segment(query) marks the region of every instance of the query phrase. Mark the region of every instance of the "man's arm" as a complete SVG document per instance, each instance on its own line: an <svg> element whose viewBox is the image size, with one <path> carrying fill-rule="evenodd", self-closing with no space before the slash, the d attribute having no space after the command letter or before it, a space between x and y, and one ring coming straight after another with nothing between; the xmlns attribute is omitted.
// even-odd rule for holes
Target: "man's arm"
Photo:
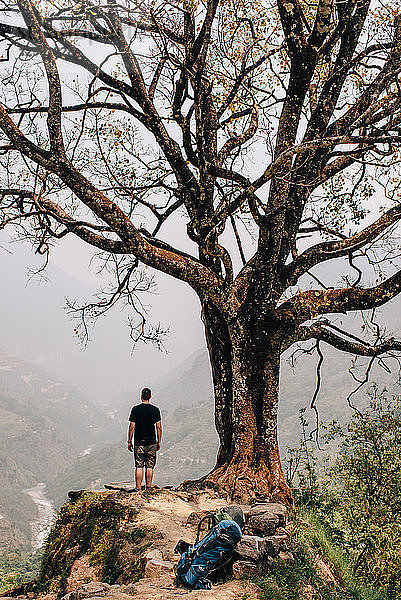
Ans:
<svg viewBox="0 0 401 600"><path fill-rule="evenodd" d="M135 427L135 423L131 421L130 421L128 433L128 438L127 442L128 446L128 451L132 452L133 451L133 447L132 440L134 432Z"/></svg>
<svg viewBox="0 0 401 600"><path fill-rule="evenodd" d="M156 424L157 436L157 450L160 450L161 445L162 433L162 425L161 421L158 421Z"/></svg>

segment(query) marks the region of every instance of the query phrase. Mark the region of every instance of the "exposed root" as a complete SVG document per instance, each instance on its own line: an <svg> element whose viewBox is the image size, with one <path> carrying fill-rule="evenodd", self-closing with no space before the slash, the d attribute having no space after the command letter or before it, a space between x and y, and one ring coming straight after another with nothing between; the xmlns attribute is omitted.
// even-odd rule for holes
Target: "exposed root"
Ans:
<svg viewBox="0 0 401 600"><path fill-rule="evenodd" d="M261 467L254 471L246 464L242 464L231 462L230 463L216 468L207 475L197 480L191 480L185 481L180 485L178 489L189 491L194 490L213 489L220 495L225 496L231 501L243 503L248 503L257 500L281 502L290 507L293 503L292 493L283 476L275 477L273 481L270 473L267 467L263 468Z"/></svg>

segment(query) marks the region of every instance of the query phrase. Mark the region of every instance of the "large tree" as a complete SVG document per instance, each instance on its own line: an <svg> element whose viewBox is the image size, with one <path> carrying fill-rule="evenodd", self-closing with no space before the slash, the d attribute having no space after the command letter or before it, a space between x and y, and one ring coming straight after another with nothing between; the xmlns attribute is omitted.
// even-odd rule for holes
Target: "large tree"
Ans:
<svg viewBox="0 0 401 600"><path fill-rule="evenodd" d="M374 358L401 348L395 340L378 337L374 343L338 329L328 315L377 308L401 292L401 270L373 272L372 267L396 255L395 231L401 216L397 175L401 129L400 81L401 63L401 19L393 3L364 0L203 0L152 1L117 0L2 0L0 34L3 41L3 87L0 111L2 179L1 226L14 225L23 237L30 237L39 253L46 254L53 241L72 235L100 250L117 275L116 289L84 309L94 316L124 297L140 317L132 335L158 338L145 324L137 294L147 286L141 267L159 270L189 284L199 296L214 382L216 427L221 441L215 469L204 478L241 498L260 492L289 503L292 497L284 478L277 441L277 420L280 355L296 341L326 342L340 350ZM318 265L339 258L348 261L351 272L338 287L329 287ZM386 254L376 247L386 237Z"/></svg>

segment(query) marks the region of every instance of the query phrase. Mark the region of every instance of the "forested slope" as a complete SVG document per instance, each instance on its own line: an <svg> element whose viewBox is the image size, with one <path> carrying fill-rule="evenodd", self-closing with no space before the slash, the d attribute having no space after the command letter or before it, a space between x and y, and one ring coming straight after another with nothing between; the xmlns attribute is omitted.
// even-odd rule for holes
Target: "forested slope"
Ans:
<svg viewBox="0 0 401 600"><path fill-rule="evenodd" d="M0 548L4 546L8 547L13 539L18 546L28 546L30 535L29 521L36 515L35 507L29 498L22 493L22 489L31 487L42 481L49 480L72 464L78 454L90 446L103 445L111 434L114 423L100 408L93 405L75 389L60 382L35 366L19 359L11 354L0 353L0 510Z"/></svg>

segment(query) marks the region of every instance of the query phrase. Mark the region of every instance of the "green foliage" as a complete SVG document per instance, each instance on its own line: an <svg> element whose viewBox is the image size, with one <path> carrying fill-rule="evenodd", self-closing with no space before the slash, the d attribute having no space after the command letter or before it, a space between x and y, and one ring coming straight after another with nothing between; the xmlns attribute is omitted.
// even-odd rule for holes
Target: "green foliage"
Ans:
<svg viewBox="0 0 401 600"><path fill-rule="evenodd" d="M317 473L317 460L309 439L307 434L308 422L305 417L306 408L299 409L299 419L301 427L301 440L299 446L295 448L287 447L287 451L284 464L288 484L293 488L297 501L303 505L314 502L320 494Z"/></svg>
<svg viewBox="0 0 401 600"><path fill-rule="evenodd" d="M87 553L100 579L108 583L114 583L120 575L122 567L118 557L122 545L123 539L118 533L122 523L131 521L137 512L131 507L127 507L120 504L108 494L86 493L77 502L65 505L61 509L58 518L51 531L44 550L43 560L39 577L39 588L43 591L54 590L63 591L73 563L80 556ZM142 538L147 534L143 533Z"/></svg>
<svg viewBox="0 0 401 600"><path fill-rule="evenodd" d="M294 516L294 528L292 534L292 543L295 548L295 555L296 561L293 566L277 558L269 569L268 574L257 582L262 589L261 600L298 600L305 597L312 597L316 600L383 600L377 593L361 585L352 575L350 565L342 552L333 544L329 534L321 523L305 511L301 511L298 516ZM326 580L317 566L317 559L325 561L329 565L335 581Z"/></svg>
<svg viewBox="0 0 401 600"><path fill-rule="evenodd" d="M126 539L131 542L131 543L136 544L140 543L146 535L146 531L142 530L141 528L135 527L126 533Z"/></svg>
<svg viewBox="0 0 401 600"><path fill-rule="evenodd" d="M20 573L11 571L12 572L4 571L0 568L0 593L8 590L12 588L17 586L22 583L22 577Z"/></svg>
<svg viewBox="0 0 401 600"><path fill-rule="evenodd" d="M16 573L20 576L19 583L24 583L32 580L36 578L40 567L41 558L42 558L41 552L29 553L25 553L18 550L8 551L0 552L0 570L3 574Z"/></svg>
<svg viewBox="0 0 401 600"><path fill-rule="evenodd" d="M318 466L315 453L306 435L307 423L301 413L302 439L299 449L289 451L287 462L288 481L293 485L297 505L308 511L313 514L324 527L341 554L345 552L349 558L353 575L378 591L380 600L393 600L401 597L401 414L399 398L388 399L385 391L380 393L374 385L370 392L370 401L366 409L355 413L346 426L333 422L327 428L326 443L337 443L337 456L323 469Z"/></svg>
<svg viewBox="0 0 401 600"><path fill-rule="evenodd" d="M337 493L343 500L336 505L333 516L344 528L344 542L348 549L353 560L355 573L378 589L390 599L400 598L401 594L401 418L399 398L388 400L385 391L379 393L376 386L371 391L371 401L368 409L355 415L348 425L341 427L337 424L331 424L328 437L342 440L335 465L328 470Z"/></svg>
<svg viewBox="0 0 401 600"><path fill-rule="evenodd" d="M0 593L33 580L37 577L40 568L41 552L31 553L24 553L17 550L15 551L8 551L0 552Z"/></svg>
<svg viewBox="0 0 401 600"><path fill-rule="evenodd" d="M359 169L355 169L354 172L348 172L346 177L344 173L340 173L329 180L323 185L323 196L324 200L320 209L321 213L320 218L324 218L326 223L330 222L330 226L342 232L345 224L348 228L351 224L359 225L368 212L368 202L375 190L372 177L371 175L366 173L362 164Z"/></svg>
<svg viewBox="0 0 401 600"><path fill-rule="evenodd" d="M114 530L108 529L104 530L99 523L94 530L90 550L91 564L96 567L97 573L101 580L111 584L115 582L120 574L120 568L116 557L119 549Z"/></svg>

